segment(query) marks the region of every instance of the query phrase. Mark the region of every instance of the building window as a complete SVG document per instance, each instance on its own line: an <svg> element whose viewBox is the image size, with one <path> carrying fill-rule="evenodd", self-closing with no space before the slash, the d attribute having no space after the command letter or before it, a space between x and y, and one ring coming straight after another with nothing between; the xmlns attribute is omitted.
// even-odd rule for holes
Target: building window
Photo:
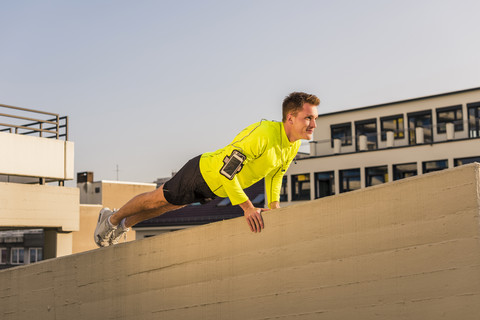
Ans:
<svg viewBox="0 0 480 320"><path fill-rule="evenodd" d="M44 260L43 259L43 249L41 248L30 248L29 251L29 262L32 263L33 263Z"/></svg>
<svg viewBox="0 0 480 320"><path fill-rule="evenodd" d="M436 161L431 161L423 162L422 166L423 172L424 174L436 171L438 171L449 168L448 167L448 161L446 160L440 160Z"/></svg>
<svg viewBox="0 0 480 320"><path fill-rule="evenodd" d="M456 106L443 108L439 108L436 110L437 114L437 133L440 134L446 133L446 123L453 123L454 125L455 131L463 131L463 118L462 105Z"/></svg>
<svg viewBox="0 0 480 320"><path fill-rule="evenodd" d="M476 162L480 163L480 156L476 157L474 157L464 158L454 159L454 164L455 166L459 166L467 164Z"/></svg>
<svg viewBox="0 0 480 320"><path fill-rule="evenodd" d="M393 178L394 180L398 180L417 175L417 164L415 163L404 163L406 164L401 164L393 165Z"/></svg>
<svg viewBox="0 0 480 320"><path fill-rule="evenodd" d="M24 262L24 248L12 248L11 251L11 264L23 264Z"/></svg>
<svg viewBox="0 0 480 320"><path fill-rule="evenodd" d="M376 185L388 182L388 167L386 166L380 166L378 167L373 167L367 168L365 169L366 177L366 185L367 187Z"/></svg>
<svg viewBox="0 0 480 320"><path fill-rule="evenodd" d="M333 140L336 139L340 139L342 142L342 146L352 145L352 134L351 123L345 123L343 124L331 125L331 145L333 149Z"/></svg>
<svg viewBox="0 0 480 320"><path fill-rule="evenodd" d="M315 173L315 199L333 195L335 194L334 173L333 170L329 172L323 172Z"/></svg>
<svg viewBox="0 0 480 320"><path fill-rule="evenodd" d="M280 193L280 201L282 202L284 202L288 201L288 189L287 182L288 184L287 176L283 176L281 188Z"/></svg>
<svg viewBox="0 0 480 320"><path fill-rule="evenodd" d="M0 264L7 264L8 260L8 249L6 248L0 248Z"/></svg>
<svg viewBox="0 0 480 320"><path fill-rule="evenodd" d="M382 141L386 141L386 132L391 130L394 134L394 138L397 139L403 139L404 137L404 119L403 115L396 115L394 116L381 118L380 120L381 124L381 139Z"/></svg>
<svg viewBox="0 0 480 320"><path fill-rule="evenodd" d="M416 136L416 128L423 128L424 143L433 143L433 138L432 117L430 109L429 111L425 111L414 113L408 114L409 130L409 144L412 145L416 144L420 142Z"/></svg>
<svg viewBox="0 0 480 320"><path fill-rule="evenodd" d="M359 151L360 149L360 136L366 136L367 150L377 150L377 130L376 119L372 119L368 120L355 122L356 147L356 150Z"/></svg>
<svg viewBox="0 0 480 320"><path fill-rule="evenodd" d="M468 118L469 134L469 138L476 138L480 137L480 102L476 102L478 103L467 104L468 112Z"/></svg>
<svg viewBox="0 0 480 320"><path fill-rule="evenodd" d="M340 170L339 174L340 182L340 191L341 193L355 190L360 189L360 169L350 169L348 170Z"/></svg>
<svg viewBox="0 0 480 320"><path fill-rule="evenodd" d="M307 172L307 174L292 175L291 177L292 181L292 201L310 200L310 176Z"/></svg>

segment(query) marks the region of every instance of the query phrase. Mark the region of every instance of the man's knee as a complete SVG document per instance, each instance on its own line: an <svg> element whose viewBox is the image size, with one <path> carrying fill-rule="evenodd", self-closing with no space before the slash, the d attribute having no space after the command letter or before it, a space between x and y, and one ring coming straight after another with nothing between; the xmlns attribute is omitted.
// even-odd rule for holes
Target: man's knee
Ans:
<svg viewBox="0 0 480 320"><path fill-rule="evenodd" d="M162 186L155 190L150 192L145 193L142 195L144 199L142 199L143 204L145 210L152 210L160 208L164 206L169 205L168 201L165 199L163 191L163 184Z"/></svg>

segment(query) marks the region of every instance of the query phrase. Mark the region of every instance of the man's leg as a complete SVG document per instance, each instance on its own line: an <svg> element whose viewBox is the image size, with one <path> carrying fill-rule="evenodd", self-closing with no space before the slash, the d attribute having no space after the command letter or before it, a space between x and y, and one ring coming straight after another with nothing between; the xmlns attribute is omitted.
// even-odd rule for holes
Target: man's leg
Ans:
<svg viewBox="0 0 480 320"><path fill-rule="evenodd" d="M129 201L117 211L113 212L107 208L102 209L100 213L98 222L94 234L94 240L99 247L107 246L118 243L122 236L125 236L130 227L140 222L160 215L166 212L174 210L182 207L182 205L172 205L166 200L163 194L163 185L161 187L151 192L144 193L136 196Z"/></svg>
<svg viewBox="0 0 480 320"><path fill-rule="evenodd" d="M140 222L160 215L167 212L181 208L183 205L175 205L168 203L164 196L163 189L163 184L161 187L153 191L140 194L130 200L110 217L110 223L116 227L126 217L125 226L128 228Z"/></svg>

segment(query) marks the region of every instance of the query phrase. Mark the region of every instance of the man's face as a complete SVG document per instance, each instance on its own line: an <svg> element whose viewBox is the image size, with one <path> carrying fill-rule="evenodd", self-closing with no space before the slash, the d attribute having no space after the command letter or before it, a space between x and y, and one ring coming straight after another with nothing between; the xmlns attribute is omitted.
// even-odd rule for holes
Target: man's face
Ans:
<svg viewBox="0 0 480 320"><path fill-rule="evenodd" d="M317 106L312 105L308 103L304 103L302 110L295 115L290 114L287 121L291 121L292 128L291 137L289 137L290 143L300 139L308 140L312 139L314 131L316 127L316 120L318 116Z"/></svg>

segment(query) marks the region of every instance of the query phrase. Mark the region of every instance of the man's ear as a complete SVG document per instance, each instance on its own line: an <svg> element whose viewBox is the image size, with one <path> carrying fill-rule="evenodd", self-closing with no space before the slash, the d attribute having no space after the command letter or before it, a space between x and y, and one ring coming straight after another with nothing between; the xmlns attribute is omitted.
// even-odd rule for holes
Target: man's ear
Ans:
<svg viewBox="0 0 480 320"><path fill-rule="evenodd" d="M292 113L288 113L287 116L287 122L292 123L293 123L293 115Z"/></svg>

